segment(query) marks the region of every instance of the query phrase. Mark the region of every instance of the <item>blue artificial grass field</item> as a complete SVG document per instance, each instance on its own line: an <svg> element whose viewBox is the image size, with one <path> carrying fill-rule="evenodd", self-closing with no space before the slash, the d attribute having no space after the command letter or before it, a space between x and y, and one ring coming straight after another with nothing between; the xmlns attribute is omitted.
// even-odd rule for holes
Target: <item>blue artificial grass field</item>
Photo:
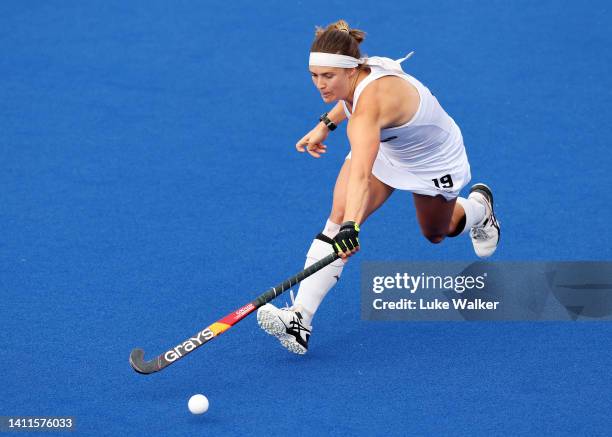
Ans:
<svg viewBox="0 0 612 437"><path fill-rule="evenodd" d="M139 345L151 356L166 350L302 268L307 248L329 214L333 183L349 146L342 127L328 139L329 152L319 161L295 152L294 145L326 108L311 82L306 62L315 27L343 18L368 32L363 53L399 58L414 49L416 54L403 68L430 88L462 129L475 182L484 181L494 189L503 236L494 260L611 260L609 131L612 109L610 2L501 1L281 2L112 1L6 2L0 3L0 303L0 416L75 415L77 435L609 435L612 431L612 325L608 323L378 323L359 320L359 265L362 260L474 260L468 237L432 245L420 235L410 193L398 192L361 228L362 249L317 313L308 355L294 357L258 329L254 315L172 367L152 376L137 375L128 365L129 350ZM204 416L192 416L185 405L193 393L205 393L211 408Z"/></svg>

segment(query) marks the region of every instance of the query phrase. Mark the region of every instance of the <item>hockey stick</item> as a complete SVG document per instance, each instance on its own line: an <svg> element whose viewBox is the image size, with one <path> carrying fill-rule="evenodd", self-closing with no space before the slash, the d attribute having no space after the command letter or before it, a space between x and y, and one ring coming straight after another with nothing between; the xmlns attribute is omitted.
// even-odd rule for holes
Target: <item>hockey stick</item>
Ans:
<svg viewBox="0 0 612 437"><path fill-rule="evenodd" d="M259 296L255 300L224 317L173 348L149 361L144 361L144 350L137 348L132 350L129 360L132 367L136 372L143 374L150 374L161 370L180 359L227 330L257 309L308 277L330 264L339 258L337 254L333 253L313 264L275 287L271 288Z"/></svg>

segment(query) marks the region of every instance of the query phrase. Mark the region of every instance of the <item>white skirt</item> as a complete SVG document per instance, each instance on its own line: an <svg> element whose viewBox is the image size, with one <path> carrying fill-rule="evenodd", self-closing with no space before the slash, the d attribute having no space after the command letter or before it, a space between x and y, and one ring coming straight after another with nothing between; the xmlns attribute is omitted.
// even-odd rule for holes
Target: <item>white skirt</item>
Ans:
<svg viewBox="0 0 612 437"><path fill-rule="evenodd" d="M372 174L382 182L396 189L404 190L419 194L433 197L440 195L449 201L458 197L461 191L471 180L470 166L464 149L459 159L451 163L443 170L439 170L439 162L436 169L428 169L421 166L418 171L395 162L385 154L384 148L380 147L372 169ZM345 159L350 159L350 152Z"/></svg>

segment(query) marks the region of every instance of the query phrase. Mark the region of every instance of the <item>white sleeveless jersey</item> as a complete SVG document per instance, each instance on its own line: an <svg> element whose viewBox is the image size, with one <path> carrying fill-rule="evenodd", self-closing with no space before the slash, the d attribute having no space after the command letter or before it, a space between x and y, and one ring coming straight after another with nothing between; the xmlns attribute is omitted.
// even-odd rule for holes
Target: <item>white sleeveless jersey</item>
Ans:
<svg viewBox="0 0 612 437"><path fill-rule="evenodd" d="M368 65L371 69L370 74L360 82L354 93L353 100L353 111L357 107L360 95L369 84L378 79L385 76L397 76L411 83L417 90L420 97L419 107L410 121L403 125L396 127L382 129L380 133L381 138L380 151L393 167L406 169L412 172L432 174L440 172L451 171L459 166L465 166L467 161L460 129L454 121L443 109L434 95L419 81L402 70L399 62L388 58L374 57L368 59ZM346 115L350 118L351 114L348 109L346 103L342 101Z"/></svg>

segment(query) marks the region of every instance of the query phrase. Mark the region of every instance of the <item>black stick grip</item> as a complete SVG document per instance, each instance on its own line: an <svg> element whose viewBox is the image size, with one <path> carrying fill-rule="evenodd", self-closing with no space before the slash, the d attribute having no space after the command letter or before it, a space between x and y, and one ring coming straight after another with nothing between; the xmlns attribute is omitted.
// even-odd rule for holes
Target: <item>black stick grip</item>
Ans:
<svg viewBox="0 0 612 437"><path fill-rule="evenodd" d="M314 263L297 274L281 283L275 287L271 288L252 301L256 308L258 308L277 297L284 292L308 277L329 265L340 257L335 253L333 253Z"/></svg>

